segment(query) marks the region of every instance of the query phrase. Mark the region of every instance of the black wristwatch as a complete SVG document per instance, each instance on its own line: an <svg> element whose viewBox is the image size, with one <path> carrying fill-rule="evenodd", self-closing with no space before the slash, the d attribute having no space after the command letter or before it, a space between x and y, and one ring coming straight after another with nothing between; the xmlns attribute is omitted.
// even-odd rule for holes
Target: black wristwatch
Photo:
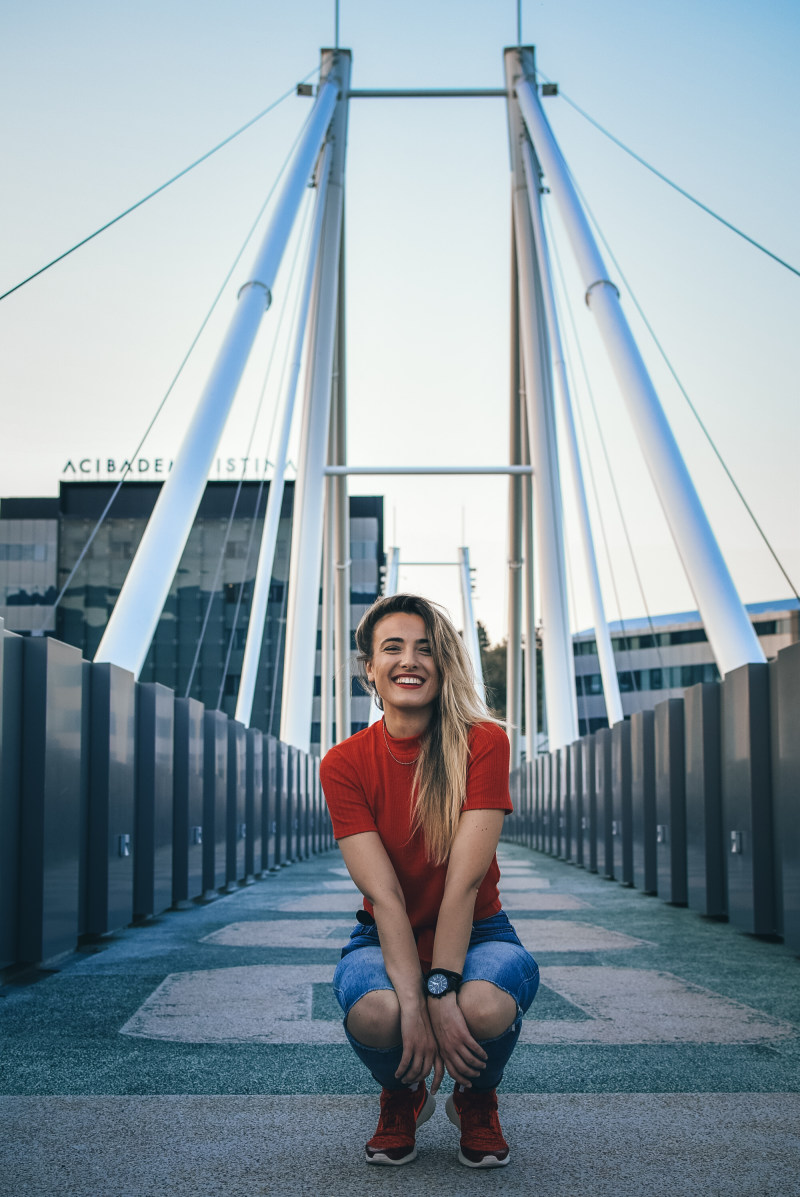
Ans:
<svg viewBox="0 0 800 1197"><path fill-rule="evenodd" d="M462 975L456 972L440 968L430 969L425 978L425 989L427 996L439 998L448 993L457 993L462 983Z"/></svg>

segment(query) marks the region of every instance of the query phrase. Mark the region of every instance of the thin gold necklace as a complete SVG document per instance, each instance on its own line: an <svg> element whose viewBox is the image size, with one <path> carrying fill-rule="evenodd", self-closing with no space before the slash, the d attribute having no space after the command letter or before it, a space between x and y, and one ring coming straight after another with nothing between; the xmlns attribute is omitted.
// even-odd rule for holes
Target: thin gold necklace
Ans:
<svg viewBox="0 0 800 1197"><path fill-rule="evenodd" d="M415 764L419 758L419 754L412 761L404 761L399 759L393 754L389 745L385 725L385 720L381 720L381 724L383 732L384 741L389 754L395 762L403 766L410 766Z"/></svg>

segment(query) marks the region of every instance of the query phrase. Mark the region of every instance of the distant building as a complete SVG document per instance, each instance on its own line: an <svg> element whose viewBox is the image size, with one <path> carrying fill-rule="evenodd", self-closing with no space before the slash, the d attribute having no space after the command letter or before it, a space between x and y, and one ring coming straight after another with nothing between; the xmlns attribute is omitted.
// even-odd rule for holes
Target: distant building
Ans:
<svg viewBox="0 0 800 1197"><path fill-rule="evenodd" d="M628 716L637 710L650 709L664 699L680 696L685 688L694 684L718 679L719 674L699 613L693 611L611 623L610 628L624 714ZM594 631L590 630L573 635L580 735L608 725ZM767 659L775 657L780 650L800 638L800 611L796 599L750 604L746 607Z"/></svg>
<svg viewBox="0 0 800 1197"><path fill-rule="evenodd" d="M62 482L57 498L8 498L0 500L0 613L7 629L26 635L42 631L79 648L88 660L93 657L157 498L162 483L131 482L122 487L55 613L52 605L85 546L114 489L112 482ZM198 698L208 707L233 715L241 670L255 571L268 490L255 482L244 482L236 502L237 483L209 481L139 680L160 682L179 694ZM284 494L252 720L253 726L279 733L287 588L294 484L288 482ZM350 497L351 575L351 630L379 592L383 550L383 499L375 496ZM367 725L369 698L353 684L352 731ZM316 676L311 748L319 747L320 678Z"/></svg>

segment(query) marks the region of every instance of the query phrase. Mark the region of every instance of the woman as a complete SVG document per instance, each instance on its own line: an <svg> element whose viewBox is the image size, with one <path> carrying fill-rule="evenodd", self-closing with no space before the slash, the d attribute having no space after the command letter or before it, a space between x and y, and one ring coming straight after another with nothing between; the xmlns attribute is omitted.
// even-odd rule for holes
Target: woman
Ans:
<svg viewBox="0 0 800 1197"><path fill-rule="evenodd" d="M461 1130L459 1161L470 1168L508 1165L510 1153L498 1121L496 1089L520 1033L522 1016L538 989L538 969L501 910L495 852L506 813L511 810L508 781L509 747L507 737L477 697L472 669L460 636L440 607L415 595L397 595L379 599L363 616L355 635L362 674L384 713L383 720L349 738L326 754L321 767L322 784L343 859L365 902L332 981L350 1044L382 1087L379 1127L366 1146L366 1160L373 1164L400 1165L416 1158L415 1131L432 1113L445 1068L456 1083L446 1113ZM430 1094L425 1083L433 1068Z"/></svg>

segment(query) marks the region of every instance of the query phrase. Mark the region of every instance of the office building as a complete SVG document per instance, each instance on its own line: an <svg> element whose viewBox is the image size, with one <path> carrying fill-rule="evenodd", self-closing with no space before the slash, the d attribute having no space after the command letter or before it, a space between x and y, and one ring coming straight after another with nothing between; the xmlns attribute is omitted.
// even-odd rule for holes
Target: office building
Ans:
<svg viewBox="0 0 800 1197"><path fill-rule="evenodd" d="M664 699L681 696L684 689L696 683L718 680L719 674L705 630L697 610L611 623L610 628L624 714L628 716L637 710L650 709ZM573 635L580 734L608 726L594 632L590 630ZM800 610L796 599L748 604L746 608L767 659L775 657L780 650L800 638Z"/></svg>
<svg viewBox="0 0 800 1197"><path fill-rule="evenodd" d="M79 648L88 660L94 655L160 490L161 482L131 482L124 484L90 543L103 510L113 494L113 482L61 482L59 497L0 499L0 613L7 629L24 634L48 634ZM198 697L208 708L234 713L268 487L255 482L210 481L207 486L139 680L160 682L182 696ZM294 486L288 482L284 494L252 720L253 726L279 733L287 587ZM351 630L378 594L383 556L383 499L375 496L353 496L350 500L351 574ZM353 683L352 731L367 725L369 698ZM316 678L311 749L319 745L320 675ZM55 600L82 553L82 560L55 611Z"/></svg>

